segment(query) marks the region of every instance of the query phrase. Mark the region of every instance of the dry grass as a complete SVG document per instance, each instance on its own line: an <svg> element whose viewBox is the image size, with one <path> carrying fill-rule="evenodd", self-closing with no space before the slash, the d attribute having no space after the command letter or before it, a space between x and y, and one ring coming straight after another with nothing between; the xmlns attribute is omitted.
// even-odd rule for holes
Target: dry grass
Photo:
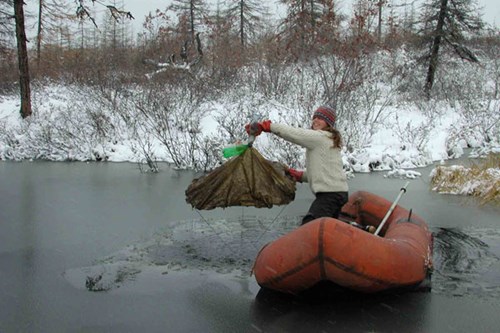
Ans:
<svg viewBox="0 0 500 333"><path fill-rule="evenodd" d="M435 168L431 174L431 180L432 190L443 193L466 195L474 196L480 199L481 204L485 204L490 203L496 205L500 205L500 154L490 154L487 159L478 163L473 163L470 167L466 167L458 165L454 166L439 166Z"/></svg>

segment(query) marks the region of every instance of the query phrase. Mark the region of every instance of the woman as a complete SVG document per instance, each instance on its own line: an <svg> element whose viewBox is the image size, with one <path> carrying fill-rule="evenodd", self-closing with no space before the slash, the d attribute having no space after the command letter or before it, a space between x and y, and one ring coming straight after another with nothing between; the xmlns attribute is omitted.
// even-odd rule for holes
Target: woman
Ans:
<svg viewBox="0 0 500 333"><path fill-rule="evenodd" d="M343 167L341 152L342 140L339 131L335 129L336 115L334 110L327 106L321 106L313 113L312 128L308 129L297 128L282 124L274 124L267 120L257 123L257 132L253 135L259 135L262 131L272 133L288 141L306 148L306 170L302 171L289 168L289 173L296 181L309 183L310 187L316 198L302 221L302 225L319 217L329 217L338 218L341 208L348 201L348 190L347 179ZM244 127L250 132L251 125L249 124Z"/></svg>

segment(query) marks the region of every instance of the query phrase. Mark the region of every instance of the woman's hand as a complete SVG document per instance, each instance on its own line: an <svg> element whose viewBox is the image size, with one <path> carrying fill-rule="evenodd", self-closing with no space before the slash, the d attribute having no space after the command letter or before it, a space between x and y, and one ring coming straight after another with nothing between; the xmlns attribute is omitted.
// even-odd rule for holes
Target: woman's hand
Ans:
<svg viewBox="0 0 500 333"><path fill-rule="evenodd" d="M302 178L304 173L304 171L302 171L287 167L285 167L285 173L290 175L296 182L302 182Z"/></svg>
<svg viewBox="0 0 500 333"><path fill-rule="evenodd" d="M260 135L263 131L266 132L270 132L271 130L271 121L269 120L264 120L261 122L256 122L249 124L245 124L245 129L248 135L252 135L256 136Z"/></svg>

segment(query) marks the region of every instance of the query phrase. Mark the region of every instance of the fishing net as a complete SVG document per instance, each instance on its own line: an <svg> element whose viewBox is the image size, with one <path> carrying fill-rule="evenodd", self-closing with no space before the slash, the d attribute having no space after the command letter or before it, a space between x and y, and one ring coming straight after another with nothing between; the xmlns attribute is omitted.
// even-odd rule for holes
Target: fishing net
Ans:
<svg viewBox="0 0 500 333"><path fill-rule="evenodd" d="M186 201L198 210L208 210L233 206L251 206L259 208L266 207L270 208L274 205L284 205L294 200L295 194L295 181L285 175L285 169L283 165L266 160L255 148L247 148L242 154L231 159L208 174L193 181L186 190Z"/></svg>

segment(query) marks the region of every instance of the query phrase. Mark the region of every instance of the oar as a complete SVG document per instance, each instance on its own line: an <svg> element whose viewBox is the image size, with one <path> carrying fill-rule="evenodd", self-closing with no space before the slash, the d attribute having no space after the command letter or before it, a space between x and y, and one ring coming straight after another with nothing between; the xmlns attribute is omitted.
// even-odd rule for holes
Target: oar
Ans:
<svg viewBox="0 0 500 333"><path fill-rule="evenodd" d="M401 189L399 194L396 199L391 206L389 210L384 217L382 221L379 225L374 234L374 235L378 235L381 230L397 204L401 197L406 191L406 188L409 184L409 180Z"/></svg>

